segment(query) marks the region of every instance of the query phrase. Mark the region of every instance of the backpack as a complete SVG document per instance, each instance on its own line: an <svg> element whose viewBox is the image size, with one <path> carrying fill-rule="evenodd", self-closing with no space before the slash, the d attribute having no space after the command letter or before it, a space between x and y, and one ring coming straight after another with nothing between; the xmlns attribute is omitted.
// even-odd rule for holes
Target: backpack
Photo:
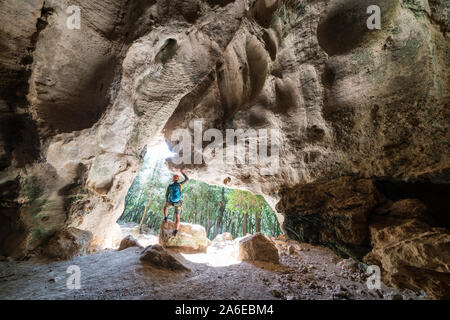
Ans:
<svg viewBox="0 0 450 320"><path fill-rule="evenodd" d="M178 202L181 198L181 186L179 183L175 182L169 185L169 201L173 202L174 203Z"/></svg>

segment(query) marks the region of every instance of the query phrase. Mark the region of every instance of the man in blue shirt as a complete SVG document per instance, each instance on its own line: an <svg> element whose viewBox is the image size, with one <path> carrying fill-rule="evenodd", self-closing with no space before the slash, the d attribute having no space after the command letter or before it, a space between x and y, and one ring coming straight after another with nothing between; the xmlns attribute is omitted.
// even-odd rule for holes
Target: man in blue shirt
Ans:
<svg viewBox="0 0 450 320"><path fill-rule="evenodd" d="M184 177L184 181L179 182L180 176L175 174L173 177L173 183L168 186L166 192L166 198L165 196L166 201L164 205L164 222L167 222L167 208L172 206L175 208L176 220L176 227L174 231L173 230L173 235L176 236L178 232L180 225L180 216L182 209L183 202L181 198L182 196L182 189L184 184L189 180L185 173L181 169L180 173L181 172Z"/></svg>

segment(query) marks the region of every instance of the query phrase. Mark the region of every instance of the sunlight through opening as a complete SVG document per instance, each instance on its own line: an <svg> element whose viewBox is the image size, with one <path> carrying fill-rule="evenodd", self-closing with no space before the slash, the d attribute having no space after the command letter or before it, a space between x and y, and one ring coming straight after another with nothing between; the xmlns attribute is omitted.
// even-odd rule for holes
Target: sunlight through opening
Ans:
<svg viewBox="0 0 450 320"><path fill-rule="evenodd" d="M181 254L185 259L190 261L194 263L200 263L205 264L212 267L224 267L234 265L241 263L241 261L237 260L233 254L231 249L227 250L226 248L221 249L214 253L209 247L207 253L193 254Z"/></svg>

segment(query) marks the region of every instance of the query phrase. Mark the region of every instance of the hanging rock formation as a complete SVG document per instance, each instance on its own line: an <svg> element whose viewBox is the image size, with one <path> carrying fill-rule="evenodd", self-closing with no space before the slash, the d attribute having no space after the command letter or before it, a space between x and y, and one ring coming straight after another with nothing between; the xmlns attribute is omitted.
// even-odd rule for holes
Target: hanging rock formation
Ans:
<svg viewBox="0 0 450 320"><path fill-rule="evenodd" d="M449 2L444 0L405 1L307 0L148 0L73 0L7 0L0 3L0 19L3 23L0 37L0 255L21 258L38 249L60 230L71 227L93 233L91 246L113 247L119 244L121 237L116 221L122 212L127 191L139 168L145 148L162 131L171 147L178 143L171 137L179 129L187 129L194 138L194 127L200 119L203 131L213 127L225 135L227 129L277 129L278 169L271 173L263 164L236 163L224 164L205 152L208 163L183 165L187 174L209 183L245 189L264 195L273 208L279 202L277 214L289 237L329 246L341 254L361 258L370 252L372 258L380 262L389 279L400 285L417 287L415 280L407 281L398 278L399 270L407 269L412 278L419 279L425 271L434 275L426 292L438 298L441 275L447 273L448 259L426 244L445 245L449 224L447 200L450 166L448 142L450 80ZM405 199L415 199L413 207L423 202L434 222L412 228L392 220L398 238L382 239L385 215L377 216L376 210ZM379 5L382 10L382 30L368 30L365 26L367 5ZM81 13L80 30L68 28L67 21L74 14L67 8L78 5ZM420 248L420 261L406 263L401 248ZM249 149L242 138L238 144L245 150ZM171 168L181 166L169 162Z"/></svg>

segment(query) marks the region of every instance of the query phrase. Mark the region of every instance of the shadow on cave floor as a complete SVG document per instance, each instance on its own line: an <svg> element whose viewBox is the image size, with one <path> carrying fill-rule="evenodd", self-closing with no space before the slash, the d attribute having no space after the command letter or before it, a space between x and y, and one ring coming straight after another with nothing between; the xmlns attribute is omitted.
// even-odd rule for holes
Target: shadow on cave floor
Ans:
<svg viewBox="0 0 450 320"><path fill-rule="evenodd" d="M244 299L299 299L303 300L314 299L392 299L424 299L411 292L400 292L382 285L381 290L367 290L366 277L346 260L343 260L327 249L293 242L276 241L280 254L280 265L264 264L255 265L244 262L232 261L233 264L220 263L216 266L211 265L211 257L204 254L175 254L176 258L190 268L191 272L177 273L151 268L141 263L139 259L142 249L132 247L122 251L106 250L95 254L77 257L69 261L54 262L46 264L32 261L20 262L0 262L0 299L74 299L78 300L117 299L171 299L205 300L210 299L239 300ZM68 266L79 265L81 272L81 288L77 290L68 289L66 283L70 276L67 272ZM225 255L218 249L214 254Z"/></svg>

